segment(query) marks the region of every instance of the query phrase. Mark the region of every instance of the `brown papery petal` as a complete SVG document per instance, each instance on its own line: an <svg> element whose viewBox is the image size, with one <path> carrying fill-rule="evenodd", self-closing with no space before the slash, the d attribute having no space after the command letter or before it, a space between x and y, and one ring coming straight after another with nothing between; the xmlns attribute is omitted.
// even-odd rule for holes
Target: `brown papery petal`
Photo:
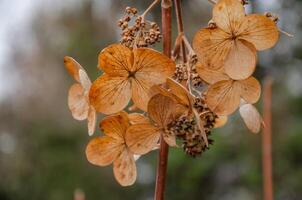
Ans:
<svg viewBox="0 0 302 200"><path fill-rule="evenodd" d="M196 69L198 74L203 80L209 84L213 84L219 81L225 80L229 80L230 78L226 75L222 69L218 70L214 70L210 68L204 66L203 64L199 63L196 65Z"/></svg>
<svg viewBox="0 0 302 200"><path fill-rule="evenodd" d="M173 113L176 105L173 100L172 100L168 97L159 94L154 96L150 99L150 100L148 104L148 109L149 117L156 123L158 127L163 128L167 126L171 121L173 117Z"/></svg>
<svg viewBox="0 0 302 200"><path fill-rule="evenodd" d="M213 19L217 26L225 31L229 33L234 33L239 28L241 23L244 19L245 15L245 11L243 6L239 0L219 0L217 4L216 3L213 9Z"/></svg>
<svg viewBox="0 0 302 200"><path fill-rule="evenodd" d="M205 28L207 29L202 29L197 32L194 37L193 42L193 47L198 57L199 62L212 69L218 70L219 69L223 68L224 61L229 52L232 45L232 41L230 40L229 39L230 35L226 33L221 29L217 28L213 29Z"/></svg>
<svg viewBox="0 0 302 200"><path fill-rule="evenodd" d="M131 96L131 90L130 83L126 78L122 77L111 77L105 74L93 82L93 83L90 89L89 96L90 103L93 105L96 110L96 111L101 112L105 114L110 114L118 112L122 110L126 107L130 100Z"/></svg>
<svg viewBox="0 0 302 200"><path fill-rule="evenodd" d="M119 184L123 186L128 186L132 185L135 181L136 180L137 174L135 162L133 154L131 153L126 149L125 149L114 162L113 165L113 167L114 175Z"/></svg>
<svg viewBox="0 0 302 200"><path fill-rule="evenodd" d="M134 56L134 64L133 68L136 70L135 76L137 79L150 82L154 85L156 84L160 84L165 82L167 77L171 77L174 73L176 66L174 62L171 59L164 55L158 52L151 49L145 48L139 48L133 50Z"/></svg>
<svg viewBox="0 0 302 200"><path fill-rule="evenodd" d="M160 130L156 127L149 123L145 123L147 124L138 124L130 126L127 130L125 140L126 138L126 143L132 153L142 155L147 153L154 149L158 142L160 137Z"/></svg>
<svg viewBox="0 0 302 200"><path fill-rule="evenodd" d="M92 83L91 82L85 70L81 69L80 68L79 73L80 82L82 86L85 89L85 93L88 94L90 88Z"/></svg>
<svg viewBox="0 0 302 200"><path fill-rule="evenodd" d="M168 133L161 133L163 134L163 138L167 144L171 147L177 147L176 139L175 135L172 135Z"/></svg>
<svg viewBox="0 0 302 200"><path fill-rule="evenodd" d="M70 87L68 95L68 106L72 114L73 118L74 118L77 120L82 120L86 119L88 114L89 106L86 95L85 94L84 88L79 84L75 83L77 84L74 84Z"/></svg>
<svg viewBox="0 0 302 200"><path fill-rule="evenodd" d="M117 140L124 140L124 138L126 131L130 124L129 123L128 117L126 112L121 112L118 114L109 116L103 119L100 123L100 127L102 132L106 135L116 139Z"/></svg>
<svg viewBox="0 0 302 200"><path fill-rule="evenodd" d="M256 78L252 77L249 78L245 80L239 81L239 82L241 86L241 97L248 103L252 104L256 103L259 99L261 94L261 86L259 82Z"/></svg>
<svg viewBox="0 0 302 200"><path fill-rule="evenodd" d="M275 23L270 19L262 15L252 14L247 16L243 22L241 27L240 30L240 34L239 38L243 39L251 43L255 46L257 50L264 50L272 47L277 43L279 36L279 32L277 27Z"/></svg>
<svg viewBox="0 0 302 200"><path fill-rule="evenodd" d="M177 82L170 78L167 79L167 84L173 94L178 97L180 101L179 103L186 106L190 106L192 101L192 97L187 90L187 89Z"/></svg>
<svg viewBox="0 0 302 200"><path fill-rule="evenodd" d="M249 104L245 104L241 106L240 107L239 111L241 116L244 121L245 124L249 130L253 133L257 133L260 131L262 122L263 122L262 118L258 111L253 105Z"/></svg>
<svg viewBox="0 0 302 200"><path fill-rule="evenodd" d="M89 136L93 135L94 131L95 133L96 121L96 112L94 108L92 107L94 106L90 106L87 119L88 127L88 132Z"/></svg>
<svg viewBox="0 0 302 200"><path fill-rule="evenodd" d="M147 111L147 105L150 98L150 93L149 91L153 84L147 80L141 79L136 79L132 78L131 80L132 90L132 99L135 105L140 109L144 111Z"/></svg>
<svg viewBox="0 0 302 200"><path fill-rule="evenodd" d="M143 114L137 113L132 113L128 115L129 120L130 124L140 124L149 123L149 119L145 116Z"/></svg>
<svg viewBox="0 0 302 200"><path fill-rule="evenodd" d="M102 70L106 73L112 76L128 76L128 72L134 71L133 70L133 54L131 50L125 46L124 46L120 44L114 44L109 46L102 50L103 51L99 54L99 58L98 68Z"/></svg>
<svg viewBox="0 0 302 200"><path fill-rule="evenodd" d="M240 85L235 82L236 81L229 80L227 81L220 81L210 86L206 94L206 102L210 109L214 112L219 115L228 115L232 113L238 108L240 101L240 94L241 90Z"/></svg>
<svg viewBox="0 0 302 200"><path fill-rule="evenodd" d="M79 70L82 69L84 70L80 64L74 59L72 57L66 56L64 58L64 63L67 70L72 77L78 82L80 82L79 74Z"/></svg>
<svg viewBox="0 0 302 200"><path fill-rule="evenodd" d="M219 117L215 119L215 123L214 128L219 128L223 126L227 123L228 119L228 116L224 116L220 115L221 116L217 116Z"/></svg>
<svg viewBox="0 0 302 200"><path fill-rule="evenodd" d="M255 47L251 44L243 40L236 40L233 45L225 61L224 67L225 69L225 73L231 78L235 80L240 80L245 79L252 75L255 69L256 65L256 57L257 59L256 51Z"/></svg>
<svg viewBox="0 0 302 200"><path fill-rule="evenodd" d="M102 166L106 166L112 163L117 157L120 154L124 147L120 141L116 140L113 138L105 136L106 137L98 137L91 140L88 144L86 148L86 156L89 162L95 165Z"/></svg>

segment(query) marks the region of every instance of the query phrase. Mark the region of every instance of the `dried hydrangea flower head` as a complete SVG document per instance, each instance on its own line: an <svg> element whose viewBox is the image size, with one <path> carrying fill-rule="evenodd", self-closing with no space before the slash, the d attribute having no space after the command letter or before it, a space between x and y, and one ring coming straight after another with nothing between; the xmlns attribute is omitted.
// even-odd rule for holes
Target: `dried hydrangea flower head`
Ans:
<svg viewBox="0 0 302 200"><path fill-rule="evenodd" d="M77 120L83 120L87 119L88 125L88 134L91 135L93 134L95 130L96 118L96 113L94 107L90 104L88 96L91 85L91 82L86 72L82 66L76 61L73 58L66 56L64 58L64 63L66 68L69 73L77 82L70 87L68 95L68 105L73 117Z"/></svg>
<svg viewBox="0 0 302 200"><path fill-rule="evenodd" d="M172 76L175 69L175 63L167 57L160 53L154 50L146 48L137 48L131 49L119 44L113 44L103 50L100 54L98 68L104 71L104 74L95 81L93 83L90 90L89 97L91 103L97 111L106 114L110 114L118 112L124 109L128 104L131 98L136 106L140 109L146 111L149 98L149 89L154 85L164 83L167 77Z"/></svg>
<svg viewBox="0 0 302 200"><path fill-rule="evenodd" d="M134 154L130 151L125 141L125 135L127 130L130 125L128 114L124 112L120 112L120 113L113 115L107 117L100 122L100 127L105 136L97 137L90 141L86 148L86 155L89 162L95 165L101 166L105 166L109 165L113 163L113 169L114 175L117 181L123 186L127 186L131 185L135 182L137 174Z"/></svg>
<svg viewBox="0 0 302 200"><path fill-rule="evenodd" d="M125 16L124 16L118 21L118 25L121 29L122 31L121 44L122 44L130 48L137 47L135 48L143 47L147 47L161 41L162 36L159 27L155 22L150 22L152 21L145 20L145 14L141 15L138 15L138 12L136 8L127 7L125 11Z"/></svg>
<svg viewBox="0 0 302 200"><path fill-rule="evenodd" d="M267 17L263 15L254 14L246 15L243 5L237 0L221 0L214 6L212 19L215 23L217 27L201 29L195 36L193 42L193 46L198 56L200 62L209 67L216 70L222 68L229 77L235 80L242 80L251 76L255 69L256 63L256 51L264 50L273 47L278 40L279 32L275 23Z"/></svg>

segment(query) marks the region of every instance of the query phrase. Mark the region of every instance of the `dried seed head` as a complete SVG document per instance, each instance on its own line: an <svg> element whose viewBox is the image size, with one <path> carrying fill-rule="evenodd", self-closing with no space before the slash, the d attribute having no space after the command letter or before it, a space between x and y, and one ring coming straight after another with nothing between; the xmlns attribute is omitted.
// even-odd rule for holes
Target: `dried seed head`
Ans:
<svg viewBox="0 0 302 200"><path fill-rule="evenodd" d="M249 4L249 0L241 0L242 5L246 5Z"/></svg>
<svg viewBox="0 0 302 200"><path fill-rule="evenodd" d="M274 14L275 13L265 12L264 15L276 23L280 20L279 19L278 15Z"/></svg>
<svg viewBox="0 0 302 200"><path fill-rule="evenodd" d="M178 82L186 81L188 80L188 76L187 65L182 63L181 64L177 64L176 67L176 69L174 73L173 79L177 81Z"/></svg>

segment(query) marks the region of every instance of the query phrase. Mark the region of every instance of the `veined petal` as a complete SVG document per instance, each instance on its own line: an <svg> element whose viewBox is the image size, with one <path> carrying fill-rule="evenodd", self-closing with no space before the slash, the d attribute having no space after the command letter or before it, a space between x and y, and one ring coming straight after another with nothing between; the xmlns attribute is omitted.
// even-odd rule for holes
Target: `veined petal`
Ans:
<svg viewBox="0 0 302 200"><path fill-rule="evenodd" d="M185 106L190 106L192 101L192 97L187 90L187 89L177 82L170 78L167 79L167 84L172 93L179 98L180 102L179 103Z"/></svg>
<svg viewBox="0 0 302 200"><path fill-rule="evenodd" d="M175 111L175 105L176 105L174 101L168 97L167 97L160 94L153 96L150 100L148 104L148 109L149 117L155 122L157 127L164 128L173 120L173 115Z"/></svg>
<svg viewBox="0 0 302 200"><path fill-rule="evenodd" d="M122 151L124 147L124 146L120 141L110 137L105 136L103 137L97 137L91 140L88 144L86 148L86 156L89 162L95 165L101 166L105 166L111 164L118 156Z"/></svg>
<svg viewBox="0 0 302 200"><path fill-rule="evenodd" d="M140 124L149 123L149 119L145 116L143 114L137 113L132 113L128 114L128 116L130 124L134 125L135 124Z"/></svg>
<svg viewBox="0 0 302 200"><path fill-rule="evenodd" d="M229 53L230 49L231 48L233 44L231 40L229 39L230 35L222 30L222 29L217 28L213 29L205 28L206 29L202 29L195 34L193 41L193 47L198 57L199 62L210 68L215 70L223 68L223 66L225 59Z"/></svg>
<svg viewBox="0 0 302 200"><path fill-rule="evenodd" d="M126 112L121 112L117 114L109 116L103 119L100 124L101 131L106 135L116 139L116 140L120 140L124 141L124 138L126 131L130 124L129 125L129 120Z"/></svg>
<svg viewBox="0 0 302 200"><path fill-rule="evenodd" d="M89 136L93 135L94 131L95 133L96 121L96 112L93 106L90 106L89 108L87 120L88 126L88 132Z"/></svg>
<svg viewBox="0 0 302 200"><path fill-rule="evenodd" d="M259 99L261 94L261 86L259 82L256 78L252 77L248 77L250 78L240 81L239 82L241 86L241 97L248 103L252 104L256 103Z"/></svg>
<svg viewBox="0 0 302 200"><path fill-rule="evenodd" d="M240 80L245 79L252 75L255 70L256 66L256 60L257 56L255 47L251 44L243 40L236 40L233 45L226 59L224 64L225 72L229 77L235 80Z"/></svg>
<svg viewBox="0 0 302 200"><path fill-rule="evenodd" d="M140 109L144 111L147 111L147 105L150 98L150 93L149 91L153 84L147 80L140 79L136 78L132 78L131 80L132 92L132 99L135 105Z"/></svg>
<svg viewBox="0 0 302 200"><path fill-rule="evenodd" d="M229 80L230 78L224 73L223 69L218 70L214 70L210 68L204 66L206 65L199 63L196 66L196 70L201 79L202 79L209 84L213 84L219 81L225 80Z"/></svg>
<svg viewBox="0 0 302 200"><path fill-rule="evenodd" d="M264 50L272 47L277 43L279 36L279 32L277 27L275 23L270 19L265 16L257 14L252 14L246 16L240 28L240 33L239 38L247 41L251 43L255 46L257 50Z"/></svg>
<svg viewBox="0 0 302 200"><path fill-rule="evenodd" d="M77 84L74 84L70 87L68 95L68 106L72 114L73 118L74 118L77 120L83 120L87 118L88 114L89 106L87 97L86 97L84 89L80 84L76 83Z"/></svg>
<svg viewBox="0 0 302 200"><path fill-rule="evenodd" d="M74 59L72 57L66 56L64 58L64 63L67 70L72 77L78 82L80 82L79 71L81 69L85 71L81 65Z"/></svg>
<svg viewBox="0 0 302 200"><path fill-rule="evenodd" d="M213 9L213 19L219 28L220 28L229 33L236 33L236 31L240 26L245 17L245 11L243 6L239 0L219 0L217 4L216 3Z"/></svg>
<svg viewBox="0 0 302 200"><path fill-rule="evenodd" d="M228 119L228 116L227 116L219 115L221 116L217 116L219 117L215 119L214 129L215 128L219 128L223 126L227 123Z"/></svg>
<svg viewBox="0 0 302 200"><path fill-rule="evenodd" d="M238 107L240 103L240 95L241 89L239 84L232 80L227 80L229 81L220 81L214 84L209 87L207 92L206 93L206 102L210 109L215 113L219 115L228 115L234 112Z"/></svg>
<svg viewBox="0 0 302 200"><path fill-rule="evenodd" d="M126 137L126 143L132 153L142 155L147 153L154 149L158 142L160 137L160 130L156 127L149 123L144 123L146 124L137 124L130 126L127 130Z"/></svg>
<svg viewBox="0 0 302 200"><path fill-rule="evenodd" d="M244 121L245 124L249 130L253 133L258 133L260 130L263 123L262 117L261 116L256 108L251 104L245 104L241 106L240 107L239 111L241 116Z"/></svg>
<svg viewBox="0 0 302 200"><path fill-rule="evenodd" d="M133 63L133 54L131 50L125 46L120 44L114 44L109 46L102 50L103 51L99 54L99 58L98 68L102 70L111 76L122 76L127 77L128 73L132 71Z"/></svg>
<svg viewBox="0 0 302 200"><path fill-rule="evenodd" d="M175 135L170 134L163 132L162 131L163 138L167 144L171 147L177 147L176 139Z"/></svg>
<svg viewBox="0 0 302 200"><path fill-rule="evenodd" d="M133 154L127 150L125 147L124 150L122 152L114 162L113 165L113 169L114 175L119 184L123 186L128 186L132 185L135 181L137 176L136 166Z"/></svg>
<svg viewBox="0 0 302 200"><path fill-rule="evenodd" d="M85 70L81 69L79 71L79 76L80 82L83 88L85 89L85 92L87 95L91 86L91 82Z"/></svg>
<svg viewBox="0 0 302 200"><path fill-rule="evenodd" d="M109 114L116 113L122 110L126 107L130 100L131 96L131 90L130 83L127 78L123 77L111 77L105 74L100 77L94 81L90 89L89 96L90 103L93 105L97 112L101 112L105 114Z"/></svg>

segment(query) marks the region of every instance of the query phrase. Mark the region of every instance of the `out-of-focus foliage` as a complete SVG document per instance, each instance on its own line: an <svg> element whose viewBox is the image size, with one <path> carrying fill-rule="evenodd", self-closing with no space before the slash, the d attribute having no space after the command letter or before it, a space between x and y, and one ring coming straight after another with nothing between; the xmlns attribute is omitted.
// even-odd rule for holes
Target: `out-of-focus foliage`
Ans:
<svg viewBox="0 0 302 200"><path fill-rule="evenodd" d="M101 74L96 68L98 53L107 45L119 41L116 23L127 5L145 8L150 1L96 1L74 1L40 4L34 11L34 16L26 32L14 31L10 42L12 51L8 63L2 67L7 75L12 77L10 92L0 99L0 199L7 200L39 199L51 200L72 199L76 189L81 189L85 194L87 199L152 199L156 168L157 150L138 160L138 180L134 186L122 188L115 181L110 168L98 168L88 163L84 152L88 139L85 122L79 123L73 120L67 106L67 91L72 82L63 65L63 56L68 55L74 57L86 68L92 80ZM300 144L302 140L302 106L301 31L301 17L302 1L284 0L282 1L253 1L253 9L262 12L270 10L279 14L281 28L294 34L295 38L291 39L282 35L279 43L272 51L260 53L261 61L256 72L257 78L261 80L270 72L274 77L273 98L273 154L275 195L278 200L299 200L302 195L302 148ZM238 114L227 123L226 127L213 132L214 144L203 156L195 159L185 156L181 149L170 150L167 191L167 199L211 199L215 200L242 199L248 200L262 199L261 145L261 135L253 135L247 132ZM190 39L198 29L206 25L211 15L211 4L204 0L183 1L185 29ZM156 8L151 17L160 24L160 9ZM261 102L258 107L261 111Z"/></svg>

